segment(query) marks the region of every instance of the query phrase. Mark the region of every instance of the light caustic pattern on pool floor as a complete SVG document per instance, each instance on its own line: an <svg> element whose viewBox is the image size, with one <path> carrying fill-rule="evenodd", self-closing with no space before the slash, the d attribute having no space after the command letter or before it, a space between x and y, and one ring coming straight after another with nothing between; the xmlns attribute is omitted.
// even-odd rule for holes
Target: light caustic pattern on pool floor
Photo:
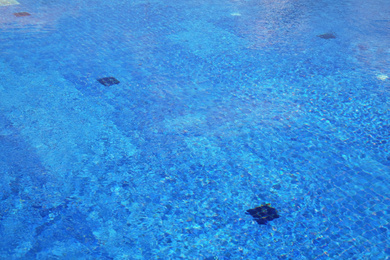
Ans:
<svg viewBox="0 0 390 260"><path fill-rule="evenodd" d="M8 259L387 259L390 255L389 241L390 141L390 48L390 7L386 1L331 1L284 0L126 1L42 1L22 0L16 6L0 0L0 232L0 258Z"/></svg>

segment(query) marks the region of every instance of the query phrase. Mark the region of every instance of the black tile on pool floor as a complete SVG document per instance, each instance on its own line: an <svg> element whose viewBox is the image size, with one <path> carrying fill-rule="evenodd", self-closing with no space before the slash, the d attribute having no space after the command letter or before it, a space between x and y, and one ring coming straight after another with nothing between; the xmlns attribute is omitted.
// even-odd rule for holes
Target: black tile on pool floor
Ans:
<svg viewBox="0 0 390 260"><path fill-rule="evenodd" d="M32 15L31 14L27 12L17 12L19 13L15 13L13 14L17 17L24 17Z"/></svg>
<svg viewBox="0 0 390 260"><path fill-rule="evenodd" d="M317 37L324 39L334 39L337 37L332 33L324 33L326 34L317 35Z"/></svg>
<svg viewBox="0 0 390 260"><path fill-rule="evenodd" d="M255 208L247 210L247 214L251 215L258 224L263 225L267 224L268 221L271 221L275 219L280 217L276 209L270 206L270 204L265 204Z"/></svg>
<svg viewBox="0 0 390 260"><path fill-rule="evenodd" d="M121 83L115 78L113 77L106 77L104 78L97 79L101 84L105 86L109 86Z"/></svg>

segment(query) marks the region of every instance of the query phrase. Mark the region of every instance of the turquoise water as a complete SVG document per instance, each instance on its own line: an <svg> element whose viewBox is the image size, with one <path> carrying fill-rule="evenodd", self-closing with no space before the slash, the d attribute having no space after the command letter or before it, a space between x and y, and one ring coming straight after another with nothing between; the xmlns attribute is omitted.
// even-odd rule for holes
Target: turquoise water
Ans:
<svg viewBox="0 0 390 260"><path fill-rule="evenodd" d="M387 1L281 0L127 1L93 1L21 0L17 2L0 0L0 236L0 259L389 259L390 199L390 7ZM280 216L261 225L246 211L269 203Z"/></svg>

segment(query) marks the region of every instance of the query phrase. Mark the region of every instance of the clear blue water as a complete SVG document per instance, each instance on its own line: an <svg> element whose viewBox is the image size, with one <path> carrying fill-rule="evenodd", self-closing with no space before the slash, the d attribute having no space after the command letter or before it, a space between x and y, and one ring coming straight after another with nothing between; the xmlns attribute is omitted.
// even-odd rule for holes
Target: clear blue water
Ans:
<svg viewBox="0 0 390 260"><path fill-rule="evenodd" d="M0 63L0 259L390 259L390 77L390 15L389 0L368 1L364 0L202 0L128 0L75 0L19 0L20 4L6 6L0 2ZM269 202L281 216L261 226L245 211ZM96 80L113 76L121 83L105 86ZM28 12L30 16L14 16L19 12Z"/></svg>

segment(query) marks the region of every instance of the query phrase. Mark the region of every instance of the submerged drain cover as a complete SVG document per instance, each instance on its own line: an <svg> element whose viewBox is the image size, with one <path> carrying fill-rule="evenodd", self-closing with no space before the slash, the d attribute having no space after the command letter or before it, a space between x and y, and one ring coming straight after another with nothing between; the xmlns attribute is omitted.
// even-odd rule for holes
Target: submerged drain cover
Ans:
<svg viewBox="0 0 390 260"><path fill-rule="evenodd" d="M277 218L279 218L279 216L276 209L271 207L270 204L266 204L255 208L247 210L246 213L251 215L258 224L263 225L267 224L268 221L271 221Z"/></svg>

